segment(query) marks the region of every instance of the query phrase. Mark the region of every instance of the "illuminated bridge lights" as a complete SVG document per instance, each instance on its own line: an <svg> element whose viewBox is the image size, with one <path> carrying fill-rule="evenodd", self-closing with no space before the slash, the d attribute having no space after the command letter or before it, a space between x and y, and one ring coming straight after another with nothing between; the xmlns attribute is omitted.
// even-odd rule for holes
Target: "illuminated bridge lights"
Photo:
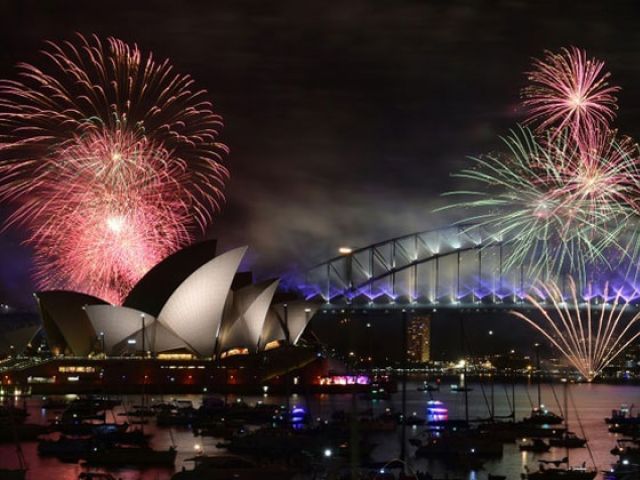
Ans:
<svg viewBox="0 0 640 480"><path fill-rule="evenodd" d="M538 280L530 276L527 264L515 267L508 262L513 249L507 239L498 239L481 228L472 226L457 226L432 231L420 232L389 240L354 250L349 254L331 259L310 269L299 286L308 299L323 299L329 308L339 308L345 304L370 308L388 307L397 309L405 305L415 305L419 307L465 308L479 306L522 307L528 295L538 299L543 303L548 302L537 286ZM640 282L632 281L612 270L578 286L582 300L594 304L613 301L618 292L625 303L640 303ZM554 281L563 289L567 278L544 278ZM603 298L606 282L610 283L607 298Z"/></svg>

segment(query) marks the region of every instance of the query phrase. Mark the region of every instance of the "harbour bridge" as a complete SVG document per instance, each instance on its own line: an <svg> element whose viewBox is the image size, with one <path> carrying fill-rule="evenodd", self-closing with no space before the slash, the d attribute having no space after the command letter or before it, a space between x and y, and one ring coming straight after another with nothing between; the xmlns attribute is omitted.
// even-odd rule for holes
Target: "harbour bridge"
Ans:
<svg viewBox="0 0 640 480"><path fill-rule="evenodd" d="M438 229L413 233L352 250L348 249L343 254L314 266L306 272L302 287L307 298L324 302L323 310L342 309L349 307L365 309L406 309L419 310L439 308L492 308L528 308L533 306L526 300L529 294L542 300L536 277L532 278L530 264L515 264L511 259L516 243L511 239L498 237L479 225L457 225ZM640 291L631 281L618 280L613 282L605 299L604 281L577 286L582 300L597 303L611 301L620 291L622 301L633 305L640 304ZM569 293L569 274L558 274L547 278L557 284L566 298Z"/></svg>

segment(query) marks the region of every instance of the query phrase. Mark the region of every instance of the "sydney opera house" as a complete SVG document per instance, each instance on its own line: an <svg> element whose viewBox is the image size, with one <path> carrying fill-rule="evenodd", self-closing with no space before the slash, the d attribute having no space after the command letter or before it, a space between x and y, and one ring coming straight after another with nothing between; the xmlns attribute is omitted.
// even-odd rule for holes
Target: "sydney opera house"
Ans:
<svg viewBox="0 0 640 480"><path fill-rule="evenodd" d="M17 382L39 391L62 391L68 386L90 390L112 383L133 388L143 384L158 390L166 388L191 390L216 386L276 382L285 373L297 370L318 379L326 368L318 365L321 359L314 349L296 346L319 305L278 292L277 279L253 283L251 273L237 272L247 248L242 246L216 256L216 242L212 240L192 245L168 257L148 272L131 290L121 306L113 305L93 296L71 291L43 291L35 294L42 325L14 330L0 336L0 352L18 358L23 350L30 348L32 361L21 368L11 370L12 379L5 375L3 383ZM35 338L41 338L47 355L37 355Z"/></svg>

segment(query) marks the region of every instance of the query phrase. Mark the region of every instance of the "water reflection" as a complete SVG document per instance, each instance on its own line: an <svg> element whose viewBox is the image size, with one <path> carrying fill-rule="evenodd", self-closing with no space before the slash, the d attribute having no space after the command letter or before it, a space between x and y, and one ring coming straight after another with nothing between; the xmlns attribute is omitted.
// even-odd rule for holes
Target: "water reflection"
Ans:
<svg viewBox="0 0 640 480"><path fill-rule="evenodd" d="M608 433L604 418L623 403L632 403L640 397L640 387L580 384L569 387L578 410L579 419L599 470L606 470L616 459L610 452L620 435ZM390 400L371 400L352 395L322 395L299 395L290 399L292 423L300 429L311 417L315 422L329 420L335 411L349 411L355 406L361 412L369 408L374 415L400 411L400 394L394 394ZM166 428L159 427L152 421L143 428L152 435L151 444L154 448L165 449L172 445L177 447L176 471L182 468L184 460L199 452L210 454L223 451L217 446L222 439L194 434L189 426ZM412 382L407 389L407 412L425 412L425 416L433 415L453 419L464 417L464 394L452 392L447 389L437 392L423 392L416 389L422 382ZM464 477L470 480L485 480L488 473L507 475L508 479L518 479L525 465L537 470L537 459L542 458L551 459L565 456L564 449L552 448L550 452L542 455L519 451L517 444L505 444L503 458L486 461L484 471L467 473ZM38 457L36 442L24 442L22 447L29 466L29 479L75 480L85 468L77 463L63 463L53 458ZM374 461L385 462L399 455L399 436L397 431L392 433L372 433L369 438L377 445L371 456ZM110 471L123 480L168 480L174 472L170 469L153 468L140 471L124 468ZM29 423L49 424L57 414L42 408L42 398L30 398L25 402L30 414ZM486 418L489 410L478 385L473 385L474 389L469 395L469 412L471 418ZM516 388L516 414L519 419L531 413L531 394L522 385ZM412 468L441 476L445 474L445 467L436 460L410 458ZM502 388L496 384L495 409L497 416L510 413L510 386L503 388L509 395L498 395ZM271 405L287 405L286 398L265 393L251 397L244 396L240 399L252 405L259 401ZM0 445L0 464L4 467L15 467L17 463L14 446L10 444ZM137 396L124 397L124 405L114 409L112 418L119 422L126 421L125 408L142 403ZM587 448L571 450L571 464L591 463ZM553 390L543 386L543 396L550 408L556 409ZM423 430L423 426L413 426L407 429L407 438L417 438ZM179 397L193 401L195 408L201 404L202 398L198 396ZM227 402L239 401L240 397L229 394ZM577 423L571 428L580 433ZM576 421L576 416L573 411L570 416ZM463 474L459 472L455 477L462 478ZM154 398L159 402L168 399ZM415 451L410 445L409 452Z"/></svg>

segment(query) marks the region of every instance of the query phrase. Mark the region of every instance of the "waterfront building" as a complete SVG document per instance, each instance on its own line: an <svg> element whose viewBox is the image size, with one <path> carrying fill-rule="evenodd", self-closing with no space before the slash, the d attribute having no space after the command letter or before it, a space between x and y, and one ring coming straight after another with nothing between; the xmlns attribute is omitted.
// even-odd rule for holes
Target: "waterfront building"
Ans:
<svg viewBox="0 0 640 480"><path fill-rule="evenodd" d="M425 363L430 361L431 343L431 316L413 316L409 321L407 327L408 350L407 351L408 359L410 363Z"/></svg>

